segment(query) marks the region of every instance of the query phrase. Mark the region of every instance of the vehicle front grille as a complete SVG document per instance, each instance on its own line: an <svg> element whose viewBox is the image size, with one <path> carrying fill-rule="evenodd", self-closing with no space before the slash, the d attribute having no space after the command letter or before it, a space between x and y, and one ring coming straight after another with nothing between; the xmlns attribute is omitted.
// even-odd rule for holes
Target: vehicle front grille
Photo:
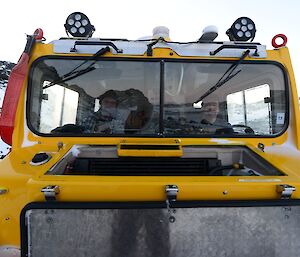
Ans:
<svg viewBox="0 0 300 257"><path fill-rule="evenodd" d="M128 157L124 158L78 158L69 166L65 173L65 174L76 175L86 175L133 176L192 176L207 175L212 169L221 165L220 161L215 158L187 158L165 157Z"/></svg>

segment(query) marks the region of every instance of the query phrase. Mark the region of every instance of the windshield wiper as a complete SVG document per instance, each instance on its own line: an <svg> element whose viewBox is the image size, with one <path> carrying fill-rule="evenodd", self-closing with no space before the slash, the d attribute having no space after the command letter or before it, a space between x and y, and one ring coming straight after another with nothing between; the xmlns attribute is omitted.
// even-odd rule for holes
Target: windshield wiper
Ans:
<svg viewBox="0 0 300 257"><path fill-rule="evenodd" d="M56 84L62 83L70 80L80 76L89 72L95 69L94 65L96 62L98 57L110 51L110 48L108 47L104 47L106 48L102 48L98 51L92 56L81 63L72 69L72 70L65 74L60 77L56 80L43 87L43 89L49 88L50 87ZM79 68L91 60L94 60L86 68L79 70Z"/></svg>
<svg viewBox="0 0 300 257"><path fill-rule="evenodd" d="M234 73L233 73L235 70L248 55L250 52L249 48L248 50L245 51L238 61L237 61L230 66L225 72L215 85L212 87L201 96L198 100L194 102L195 104L201 101L208 96L218 89L220 87L237 75L237 74L241 72L241 70L239 70Z"/></svg>
<svg viewBox="0 0 300 257"><path fill-rule="evenodd" d="M95 67L91 66L88 67L84 69L80 70L79 70L66 77L62 79L57 80L50 83L43 87L43 89L46 89L54 85L62 83L70 80L80 76L89 72L96 69Z"/></svg>

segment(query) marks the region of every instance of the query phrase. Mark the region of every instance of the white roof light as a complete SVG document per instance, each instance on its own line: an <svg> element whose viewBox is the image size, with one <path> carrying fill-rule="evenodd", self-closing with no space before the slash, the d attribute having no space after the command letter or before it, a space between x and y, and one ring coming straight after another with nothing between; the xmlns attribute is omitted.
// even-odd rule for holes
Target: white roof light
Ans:
<svg viewBox="0 0 300 257"><path fill-rule="evenodd" d="M208 26L204 28L202 33L203 33L199 40L199 42L212 42L218 35L218 28L215 26L211 25L209 26Z"/></svg>
<svg viewBox="0 0 300 257"><path fill-rule="evenodd" d="M169 41L170 39L169 33L169 29L167 27L163 26L158 26L153 29L153 38L155 39L159 39L157 38L163 37L164 39Z"/></svg>

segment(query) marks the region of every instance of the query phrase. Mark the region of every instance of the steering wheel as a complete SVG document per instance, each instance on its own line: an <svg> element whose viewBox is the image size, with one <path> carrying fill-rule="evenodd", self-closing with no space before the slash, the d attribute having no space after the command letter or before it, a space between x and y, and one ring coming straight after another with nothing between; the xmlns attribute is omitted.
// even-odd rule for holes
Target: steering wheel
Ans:
<svg viewBox="0 0 300 257"><path fill-rule="evenodd" d="M247 134L255 134L254 130L250 127L246 125L240 124L234 124L236 125L231 125L232 128L244 128L244 132Z"/></svg>

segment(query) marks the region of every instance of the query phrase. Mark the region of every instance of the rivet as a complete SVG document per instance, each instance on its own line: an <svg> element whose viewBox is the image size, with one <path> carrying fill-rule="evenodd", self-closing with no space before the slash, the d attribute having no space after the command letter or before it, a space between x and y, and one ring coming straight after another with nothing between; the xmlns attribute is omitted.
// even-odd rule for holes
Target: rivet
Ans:
<svg viewBox="0 0 300 257"><path fill-rule="evenodd" d="M227 195L229 193L227 192L229 191L225 190L223 191L223 195Z"/></svg>
<svg viewBox="0 0 300 257"><path fill-rule="evenodd" d="M64 144L62 143L64 142L59 142L57 143L58 151L60 151L62 149Z"/></svg>
<svg viewBox="0 0 300 257"><path fill-rule="evenodd" d="M263 153L264 151L265 145L262 143L258 143L258 149L260 149Z"/></svg>
<svg viewBox="0 0 300 257"><path fill-rule="evenodd" d="M174 216L170 216L169 218L169 222L172 223L173 223L177 220L176 219Z"/></svg>

